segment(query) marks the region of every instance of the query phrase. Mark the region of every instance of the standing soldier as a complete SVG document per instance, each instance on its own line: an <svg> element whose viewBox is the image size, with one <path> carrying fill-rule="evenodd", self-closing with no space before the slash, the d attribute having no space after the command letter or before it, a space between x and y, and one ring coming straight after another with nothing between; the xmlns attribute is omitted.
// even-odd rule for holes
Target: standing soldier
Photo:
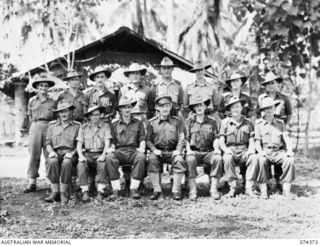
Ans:
<svg viewBox="0 0 320 246"><path fill-rule="evenodd" d="M68 72L66 76L63 80L67 82L69 87L69 88L60 94L58 98L58 102L61 101L66 101L73 105L75 108L73 112L73 120L75 120L81 122L83 121L84 114L86 113L88 106L87 98L86 97L80 90L81 83L80 78L83 76L74 70L72 70Z"/></svg>
<svg viewBox="0 0 320 246"><path fill-rule="evenodd" d="M131 113L137 115L139 114L142 115L140 119L144 119L151 118L154 113L154 102L155 98L154 91L150 87L143 85L141 79L146 74L147 70L136 63L130 65L128 70L124 72L124 75L130 79L130 84L126 85L121 88L119 94L119 99L123 96L127 97L132 100L137 102Z"/></svg>
<svg viewBox="0 0 320 246"><path fill-rule="evenodd" d="M172 99L173 106L172 113L173 115L178 116L178 114L182 106L183 102L183 89L181 85L181 82L172 78L172 73L175 66L177 65L173 64L173 63L171 59L167 57L164 57L159 65L155 65L160 68L160 73L162 77L161 81L156 85L155 86L155 91L156 97L163 96L170 96Z"/></svg>
<svg viewBox="0 0 320 246"><path fill-rule="evenodd" d="M266 93L261 94L258 98L259 107L260 105L261 107L262 100L266 97L270 97L275 100L279 101L279 103L276 107L275 116L283 120L285 124L288 124L291 118L292 114L292 107L289 98L285 95L281 93L279 88L281 83L283 82L282 78L277 76L271 72L268 72L265 78L265 81L261 83L261 85L266 87Z"/></svg>
<svg viewBox="0 0 320 246"><path fill-rule="evenodd" d="M223 175L223 166L221 152L219 148L218 129L214 119L205 115L205 110L210 103L210 99L199 97L191 100L189 104L190 109L194 111L196 115L196 118L191 118L186 121L186 128L187 132L186 137L186 160L188 168L189 188L189 198L194 201L197 199L196 179L197 175L197 165L204 163L205 164L210 167L211 186L210 193L213 198L217 200L220 199L220 195L217 189L218 188L219 180Z"/></svg>
<svg viewBox="0 0 320 246"><path fill-rule="evenodd" d="M117 99L115 95L107 89L106 84L107 80L111 75L111 71L108 70L102 67L96 67L94 71L89 75L89 79L95 82L95 87L86 94L89 105L93 105L94 104L103 107L104 111L102 118L101 118L103 122L108 123L110 122L110 118L114 116L116 112L115 108L117 104Z"/></svg>
<svg viewBox="0 0 320 246"><path fill-rule="evenodd" d="M198 97L199 95L204 98L208 98L210 99L210 103L207 109L207 114L211 114L211 115L216 111L218 107L219 99L215 85L206 81L205 76L205 70L211 67L211 65L206 65L201 61L197 61L194 66L190 71L191 72L196 74L196 80L193 84L188 85L185 91L183 101L184 107L187 111L188 113L188 107L189 103L193 96L194 97Z"/></svg>
<svg viewBox="0 0 320 246"><path fill-rule="evenodd" d="M42 74L32 82L32 87L37 90L37 95L29 99L27 113L31 124L29 134L29 144L28 144L30 156L27 174L29 179L29 183L27 187L24 191L25 193L34 192L36 191L36 180L39 175L40 158L42 150L46 160L48 155L47 151L45 147L46 135L49 121L54 120L54 114L52 110L56 107L55 101L48 96L48 91L49 87L52 87L56 84L46 75Z"/></svg>
<svg viewBox="0 0 320 246"><path fill-rule="evenodd" d="M159 115L149 120L148 140L147 144L151 152L149 156L148 166L147 168L153 187L154 192L150 199L156 200L160 197L161 193L160 175L163 168L162 164L164 162L172 164L173 176L173 184L172 191L174 200L181 200L181 181L183 176L187 169L186 164L182 156L182 152L184 148L185 137L184 134L184 127L181 120L175 116L171 116L170 112L172 108L172 99L168 95L156 98L157 110L159 110Z"/></svg>
<svg viewBox="0 0 320 246"><path fill-rule="evenodd" d="M220 149L224 152L223 159L225 174L230 186L230 190L226 197L234 197L236 192L236 184L237 176L235 168L237 164L245 170L246 184L246 194L250 196L255 196L253 189L254 181L256 180L258 172L258 164L257 157L255 153L253 124L248 119L244 118L241 114L243 107L242 105L246 103L245 100L235 97L231 97L229 101L225 106L225 109L231 113L231 117L228 117L222 120L220 131Z"/></svg>
<svg viewBox="0 0 320 246"><path fill-rule="evenodd" d="M268 198L267 189L267 183L269 167L271 165L275 165L281 167L281 171L280 182L283 183L283 194L290 198L294 197L291 191L291 184L295 178L294 156L290 139L286 130L285 124L282 120L274 118L276 109L279 103L268 97L263 99L259 111L264 111L264 117L256 121L255 128L255 146L259 156L259 174L257 180L260 185L261 194L262 198L266 199Z"/></svg>
<svg viewBox="0 0 320 246"><path fill-rule="evenodd" d="M96 179L98 193L97 198L100 202L104 197L104 191L109 181L107 175L106 163L105 158L107 151L110 147L110 143L112 138L109 125L100 121L103 110L103 108L97 105L93 105L89 107L88 112L84 115L89 118L89 122L86 123L81 126L78 137L77 149L79 157L78 170L78 182L80 187L82 191L82 201L86 202L90 200L89 193L89 175L97 176Z"/></svg>
<svg viewBox="0 0 320 246"><path fill-rule="evenodd" d="M227 87L230 91L223 94L223 98L220 102L219 109L218 109L220 117L223 119L224 118L231 115L230 111L226 110L225 111L225 106L229 101L231 97L237 97L244 100L245 102L241 113L245 118L250 119L253 115L254 111L252 102L249 96L242 92L241 87L244 83L245 84L248 78L239 74L240 73L235 73L232 73L229 79L225 81L227 86Z"/></svg>
<svg viewBox="0 0 320 246"><path fill-rule="evenodd" d="M128 163L132 165L130 194L133 199L140 199L140 195L138 189L141 181L144 177L146 161L145 151L146 147L146 141L145 128L142 121L141 121L136 118L132 117L131 113L137 102L130 99L125 96L121 98L117 107L120 113L120 118L111 124L111 131L113 140L112 143L112 148L108 150L108 155L106 156L107 170L112 185L113 193L110 197L111 200L115 200L119 197L120 185L120 179L119 166Z"/></svg>
<svg viewBox="0 0 320 246"><path fill-rule="evenodd" d="M72 167L77 165L76 139L80 127L80 123L72 120L72 111L75 107L67 102L59 102L57 109L53 111L58 113L58 119L50 122L46 138L46 146L49 154L48 163L48 169L47 176L51 183L51 194L44 200L48 202L52 202L60 200L63 204L67 204L69 199L67 195L68 187L72 177ZM59 190L60 192L60 198L59 195Z"/></svg>

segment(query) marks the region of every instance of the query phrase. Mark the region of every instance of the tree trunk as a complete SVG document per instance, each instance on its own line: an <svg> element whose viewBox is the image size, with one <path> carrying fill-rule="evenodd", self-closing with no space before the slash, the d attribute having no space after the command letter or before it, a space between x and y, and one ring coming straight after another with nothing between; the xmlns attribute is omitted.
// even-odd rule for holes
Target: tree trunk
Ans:
<svg viewBox="0 0 320 246"><path fill-rule="evenodd" d="M166 4L167 8L166 7L167 17L167 43L169 47L169 49L175 52L176 52L175 32L174 21L174 0L166 0Z"/></svg>
<svg viewBox="0 0 320 246"><path fill-rule="evenodd" d="M27 99L24 90L27 84L22 81L19 81L15 83L15 89L14 93L15 107L15 145L18 146L21 144L22 140L21 128L25 118L27 115Z"/></svg>
<svg viewBox="0 0 320 246"><path fill-rule="evenodd" d="M144 28L143 24L142 11L141 7L140 2L139 0L135 0L136 5L136 9L137 25L137 32L142 35L144 35Z"/></svg>

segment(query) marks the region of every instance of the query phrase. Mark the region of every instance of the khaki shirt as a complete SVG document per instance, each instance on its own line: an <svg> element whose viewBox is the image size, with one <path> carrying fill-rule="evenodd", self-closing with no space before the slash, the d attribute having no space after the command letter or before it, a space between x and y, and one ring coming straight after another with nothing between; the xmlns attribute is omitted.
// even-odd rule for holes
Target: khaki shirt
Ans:
<svg viewBox="0 0 320 246"><path fill-rule="evenodd" d="M260 142L262 146L263 150L269 149L278 150L284 147L284 141L283 136L286 132L286 128L284 123L282 120L274 118L274 120L270 123L264 119L262 118L255 121L255 141L260 141Z"/></svg>
<svg viewBox="0 0 320 246"><path fill-rule="evenodd" d="M162 120L159 115L149 120L148 141L148 148L152 151L156 148L161 150L165 149L174 150L178 150L181 152L185 144L184 126L180 118L173 116L169 116L167 120Z"/></svg>
<svg viewBox="0 0 320 246"><path fill-rule="evenodd" d="M51 121L49 125L46 137L46 145L50 145L52 146L54 150L59 149L68 149L72 150L76 148L76 139L78 135L79 129L81 125L79 122L74 121L70 121L70 123L66 126L64 128L60 120L58 119L59 120Z"/></svg>
<svg viewBox="0 0 320 246"><path fill-rule="evenodd" d="M204 121L201 123L197 121L196 122L196 117L187 120L186 123L186 139L190 144L191 149L197 149L204 148L202 149L212 150L213 148L213 143L216 138L217 138L218 134L218 130L216 122L214 119L207 116L205 116Z"/></svg>
<svg viewBox="0 0 320 246"><path fill-rule="evenodd" d="M117 99L115 95L108 90L106 89L101 93L100 91L95 88L94 88L86 94L87 99L89 104L90 105L94 104L100 106L104 108L104 115L113 114L115 114L115 110L117 103Z"/></svg>
<svg viewBox="0 0 320 246"><path fill-rule="evenodd" d="M52 99L48 97L45 101L41 102L41 101L38 95L36 95L30 99L28 103L27 114L31 120L31 121L44 120L50 121L54 119L54 113L53 111L56 107L56 102Z"/></svg>
<svg viewBox="0 0 320 246"><path fill-rule="evenodd" d="M247 95L243 93L240 91L239 99L244 99L245 101L241 114L246 118L250 118L251 117L253 112L254 112L254 109L251 98ZM231 115L230 111L225 111L225 106L233 95L231 92L228 92L223 95L223 99L220 102L219 108L218 110L220 114L221 118L223 115L223 118L227 116L231 116Z"/></svg>
<svg viewBox="0 0 320 246"><path fill-rule="evenodd" d="M169 83L165 83L164 81L159 82L156 86L155 84L155 89L156 97L163 96L170 96L172 99L173 105L174 105L176 109L180 109L183 102L183 89L180 82L176 80L172 79Z"/></svg>
<svg viewBox="0 0 320 246"><path fill-rule="evenodd" d="M58 98L58 101L66 101L73 105L75 108L73 111L73 119L78 121L81 122L83 121L84 115L86 113L88 106L88 102L86 96L81 92L76 96L75 97L71 94L70 93L68 89L67 90L61 93Z"/></svg>
<svg viewBox="0 0 320 246"><path fill-rule="evenodd" d="M242 121L238 122L229 116L221 121L221 126L219 135L225 137L225 144L228 146L236 146L243 145L247 147L249 146L249 139L254 136L254 131L253 124L248 120L241 116L241 120Z"/></svg>
<svg viewBox="0 0 320 246"><path fill-rule="evenodd" d="M210 104L207 108L212 111L216 111L218 107L219 101L219 99L215 85L206 81L201 86L197 81L193 83L187 86L187 87L184 94L184 106L188 108L189 103L193 96L194 97L198 98L197 97L201 96L201 97L210 99Z"/></svg>
<svg viewBox="0 0 320 246"><path fill-rule="evenodd" d="M148 118L152 116L154 114L155 102L155 95L154 90L153 90L149 87L142 85L141 85L137 88L134 87L130 84L127 85L123 86L120 90L118 97L119 101L122 96L127 96L129 99L138 101L137 102L137 103L133 109L132 113L137 112L147 113Z"/></svg>
<svg viewBox="0 0 320 246"><path fill-rule="evenodd" d="M109 125L105 123L101 122L98 123L97 128L94 128L93 124L89 122L82 125L79 131L78 137L77 138L78 142L82 143L84 148L89 152L102 152L105 146L105 143L108 139L112 139L112 137Z"/></svg>
<svg viewBox="0 0 320 246"><path fill-rule="evenodd" d="M122 119L120 116L120 118L114 121L111 125L111 131L113 138L113 144L115 144L116 148L125 147L135 147L135 148L139 147L140 143L141 142L146 140L145 127L144 129L143 122L138 119L131 117L129 124L125 123Z"/></svg>

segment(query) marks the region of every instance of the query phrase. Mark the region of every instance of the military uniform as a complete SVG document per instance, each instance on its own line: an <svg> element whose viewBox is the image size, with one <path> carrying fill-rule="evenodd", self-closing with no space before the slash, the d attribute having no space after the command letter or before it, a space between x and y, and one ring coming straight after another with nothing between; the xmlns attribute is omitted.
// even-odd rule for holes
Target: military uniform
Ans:
<svg viewBox="0 0 320 246"><path fill-rule="evenodd" d="M215 120L205 115L204 122L200 123L194 118L186 120L186 128L187 130L186 139L189 143L192 151L193 151L193 155L187 155L186 160L188 168L188 178L197 178L197 165L203 163L210 166L210 177L221 178L223 175L223 169L222 156L214 154L213 149L213 141L217 138L218 134L217 126Z"/></svg>
<svg viewBox="0 0 320 246"><path fill-rule="evenodd" d="M276 110L275 115L281 119L283 119L285 124L287 124L289 123L290 117L292 114L292 107L289 98L285 95L279 92L276 92L276 95L274 99L280 102L280 104L276 106ZM259 95L258 100L259 106L260 106L263 99L270 96L269 95L267 91L266 93L261 93L263 94Z"/></svg>
<svg viewBox="0 0 320 246"><path fill-rule="evenodd" d="M124 86L120 89L119 95L119 99L123 96L125 96L132 100L137 101L137 103L134 108L133 107L132 113L145 113L148 119L152 117L154 113L155 101L155 96L154 92L150 87L140 84L138 88L135 88L133 85L129 84Z"/></svg>
<svg viewBox="0 0 320 246"><path fill-rule="evenodd" d="M219 99L215 85L206 81L205 82L205 83L200 85L197 81L187 86L186 91L185 89L184 97L183 101L186 108L189 104L189 101L194 97L198 97L200 96L204 98L210 98L210 104L207 109L208 113L212 113L216 111L218 107Z"/></svg>
<svg viewBox="0 0 320 246"><path fill-rule="evenodd" d="M83 122L84 114L86 113L88 106L88 102L86 96L81 92L78 93L78 95L74 96L70 93L69 89L67 89L59 95L58 100L58 102L63 101L63 102L67 102L74 106L75 108L73 111L73 120L80 121L78 122Z"/></svg>
<svg viewBox="0 0 320 246"><path fill-rule="evenodd" d="M146 158L145 154L138 151L137 149L142 141L146 140L145 130L144 129L143 122L139 120L132 117L130 123L126 124L121 118L112 123L111 127L112 141L116 148L114 152L108 154L106 158L107 168L108 174L111 181L117 180L120 178L119 167L124 164L129 163L133 166L132 169L132 178L136 180L142 180L144 176L145 170L145 166Z"/></svg>
<svg viewBox="0 0 320 246"><path fill-rule="evenodd" d="M237 179L235 168L236 164L240 164L242 175L245 171L247 181L255 181L258 173L258 168L257 157L254 153L249 153L248 148L249 144L249 140L254 134L253 124L242 116L240 122L238 122L232 118L228 117L222 120L221 125L220 132L220 136L225 136L225 143L227 147L231 149L232 154L226 153L223 154L223 160L225 172L225 175L229 183Z"/></svg>
<svg viewBox="0 0 320 246"><path fill-rule="evenodd" d="M107 115L112 116L110 115L115 115L115 110L117 103L117 99L115 95L105 88L103 92L101 92L96 88L94 88L91 90L86 94L89 105L95 104L96 105L103 107L104 111L104 116L102 116L102 121L106 123L110 123L110 117L107 117Z"/></svg>
<svg viewBox="0 0 320 246"><path fill-rule="evenodd" d="M80 162L79 160L78 167L78 182L83 191L87 191L89 183L88 179L90 175L96 175L96 183L105 186L97 190L102 190L109 182L107 174L107 166L106 161L99 161L97 160L102 153L105 147L105 142L112 138L110 128L108 124L99 121L95 129L94 125L89 122L82 125L79 131L77 139L78 143L81 143L84 150L83 154L87 161Z"/></svg>
<svg viewBox="0 0 320 246"><path fill-rule="evenodd" d="M158 97L166 95L171 97L172 99L173 106L172 113L173 115L177 116L179 111L180 110L183 103L183 89L180 82L174 79L170 79L172 80L168 83L167 83L161 80L156 86L155 84L155 91L156 97Z"/></svg>
<svg viewBox="0 0 320 246"><path fill-rule="evenodd" d="M48 159L48 169L47 176L52 184L59 184L59 180L63 184L67 185L71 182L72 174L72 168L77 165L78 156L76 152L76 140L79 130L81 123L74 121L70 121L66 127L63 127L61 121L58 119L49 123L49 126L46 139L46 145L50 145L57 154L57 157ZM71 158L65 158L66 153L71 153L73 154Z"/></svg>
<svg viewBox="0 0 320 246"><path fill-rule="evenodd" d="M31 122L29 133L29 142L28 144L30 156L30 160L28 166L28 178L35 179L40 176L38 172L40 164L41 151L43 150L45 158L47 161L48 153L45 147L47 130L48 128L48 123L54 119L54 114L52 110L56 108L56 102L52 99L48 97L45 101L41 101L38 94L30 99L28 105L27 114Z"/></svg>
<svg viewBox="0 0 320 246"><path fill-rule="evenodd" d="M240 91L239 99L241 99L245 100L241 114L246 118L250 119L250 118L252 115L254 110L252 102L250 97L246 94ZM230 98L234 96L233 95L231 92L227 92L223 94L223 98L220 102L218 112L219 110L219 114L222 119L228 116L232 116L231 115L230 111L226 111L225 109L225 105L229 102Z"/></svg>
<svg viewBox="0 0 320 246"><path fill-rule="evenodd" d="M287 134L285 125L283 121L279 119L274 118L274 120L270 123L264 119L263 118L256 120L255 129L255 141L259 141L262 147L262 150L267 154L264 156L259 156L259 174L257 178L257 182L262 183L266 183L268 178L270 174L267 172L269 171L268 166L273 164L274 165L281 166L282 171L282 175L280 177L280 182L290 183L294 181L295 177L294 159L292 157L288 157L284 150L285 147L283 139L285 134Z"/></svg>

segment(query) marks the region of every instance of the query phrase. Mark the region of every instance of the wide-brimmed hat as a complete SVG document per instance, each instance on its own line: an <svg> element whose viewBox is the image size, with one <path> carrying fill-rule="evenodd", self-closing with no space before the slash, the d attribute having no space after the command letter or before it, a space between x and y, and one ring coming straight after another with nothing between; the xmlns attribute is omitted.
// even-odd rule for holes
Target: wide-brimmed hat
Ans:
<svg viewBox="0 0 320 246"><path fill-rule="evenodd" d="M93 81L94 81L94 78L96 74L101 73L105 73L108 79L109 78L110 78L112 73L111 71L102 66L97 66L99 67L95 67L94 71L89 75L89 79Z"/></svg>
<svg viewBox="0 0 320 246"><path fill-rule="evenodd" d="M131 99L126 96L122 96L119 101L118 106L117 104L117 108L124 106L131 105L133 108L136 104L138 102Z"/></svg>
<svg viewBox="0 0 320 246"><path fill-rule="evenodd" d="M229 99L229 100L225 106L225 110L228 110L232 105L238 103L239 101L242 105L247 101L244 99L240 99L239 97L233 96Z"/></svg>
<svg viewBox="0 0 320 246"><path fill-rule="evenodd" d="M75 70L69 70L66 75L64 79L62 80L66 81L64 80L68 80L75 77L79 77L79 78L83 76L84 75L79 73Z"/></svg>
<svg viewBox="0 0 320 246"><path fill-rule="evenodd" d="M146 74L147 70L148 69L146 69L137 63L132 63L126 71L124 71L124 75L127 77L129 77L129 74L133 72L140 72L140 73L142 76Z"/></svg>
<svg viewBox="0 0 320 246"><path fill-rule="evenodd" d="M211 101L210 100L209 98L203 97L199 95L200 96L195 97L191 97L190 100L188 107L192 110L194 106L195 106L201 103L206 103L204 104L208 107L209 106Z"/></svg>
<svg viewBox="0 0 320 246"><path fill-rule="evenodd" d="M56 109L51 111L56 112L58 112L63 110L68 109L72 110L75 109L75 106L71 104L67 101L59 101L59 102Z"/></svg>
<svg viewBox="0 0 320 246"><path fill-rule="evenodd" d="M247 80L249 78L237 72L233 72L230 77L226 80L225 79L225 83L229 86L230 86L231 81L238 79L241 79L243 85Z"/></svg>
<svg viewBox="0 0 320 246"><path fill-rule="evenodd" d="M276 106L280 104L280 101L275 100L270 97L266 97L261 101L261 105L258 109L259 112L267 108L272 106Z"/></svg>
<svg viewBox="0 0 320 246"><path fill-rule="evenodd" d="M49 87L53 87L55 84L55 83L51 77L46 74L41 74L36 76L35 76L34 80L31 85L32 85L33 88L37 89L38 84L41 83L45 82L49 84Z"/></svg>
<svg viewBox="0 0 320 246"><path fill-rule="evenodd" d="M277 76L272 72L268 72L265 77L265 80L260 84L262 85L266 85L268 83L272 81L276 81L280 83L282 82L282 78L278 76Z"/></svg>
<svg viewBox="0 0 320 246"><path fill-rule="evenodd" d="M104 112L104 108L98 105L94 104L92 105L90 105L87 112L83 115L85 116L89 116L90 114L96 110L97 110L101 111L99 112L102 113Z"/></svg>
<svg viewBox="0 0 320 246"><path fill-rule="evenodd" d="M159 106L170 103L172 103L172 97L167 95L163 95L161 96L160 96L156 98L155 103Z"/></svg>
<svg viewBox="0 0 320 246"><path fill-rule="evenodd" d="M199 60L195 62L192 69L189 70L189 72L194 72L201 69L207 69L211 67L211 65L201 60Z"/></svg>
<svg viewBox="0 0 320 246"><path fill-rule="evenodd" d="M176 66L173 62L169 57L164 57L161 61L161 63L159 64L154 65L157 67L176 67Z"/></svg>

